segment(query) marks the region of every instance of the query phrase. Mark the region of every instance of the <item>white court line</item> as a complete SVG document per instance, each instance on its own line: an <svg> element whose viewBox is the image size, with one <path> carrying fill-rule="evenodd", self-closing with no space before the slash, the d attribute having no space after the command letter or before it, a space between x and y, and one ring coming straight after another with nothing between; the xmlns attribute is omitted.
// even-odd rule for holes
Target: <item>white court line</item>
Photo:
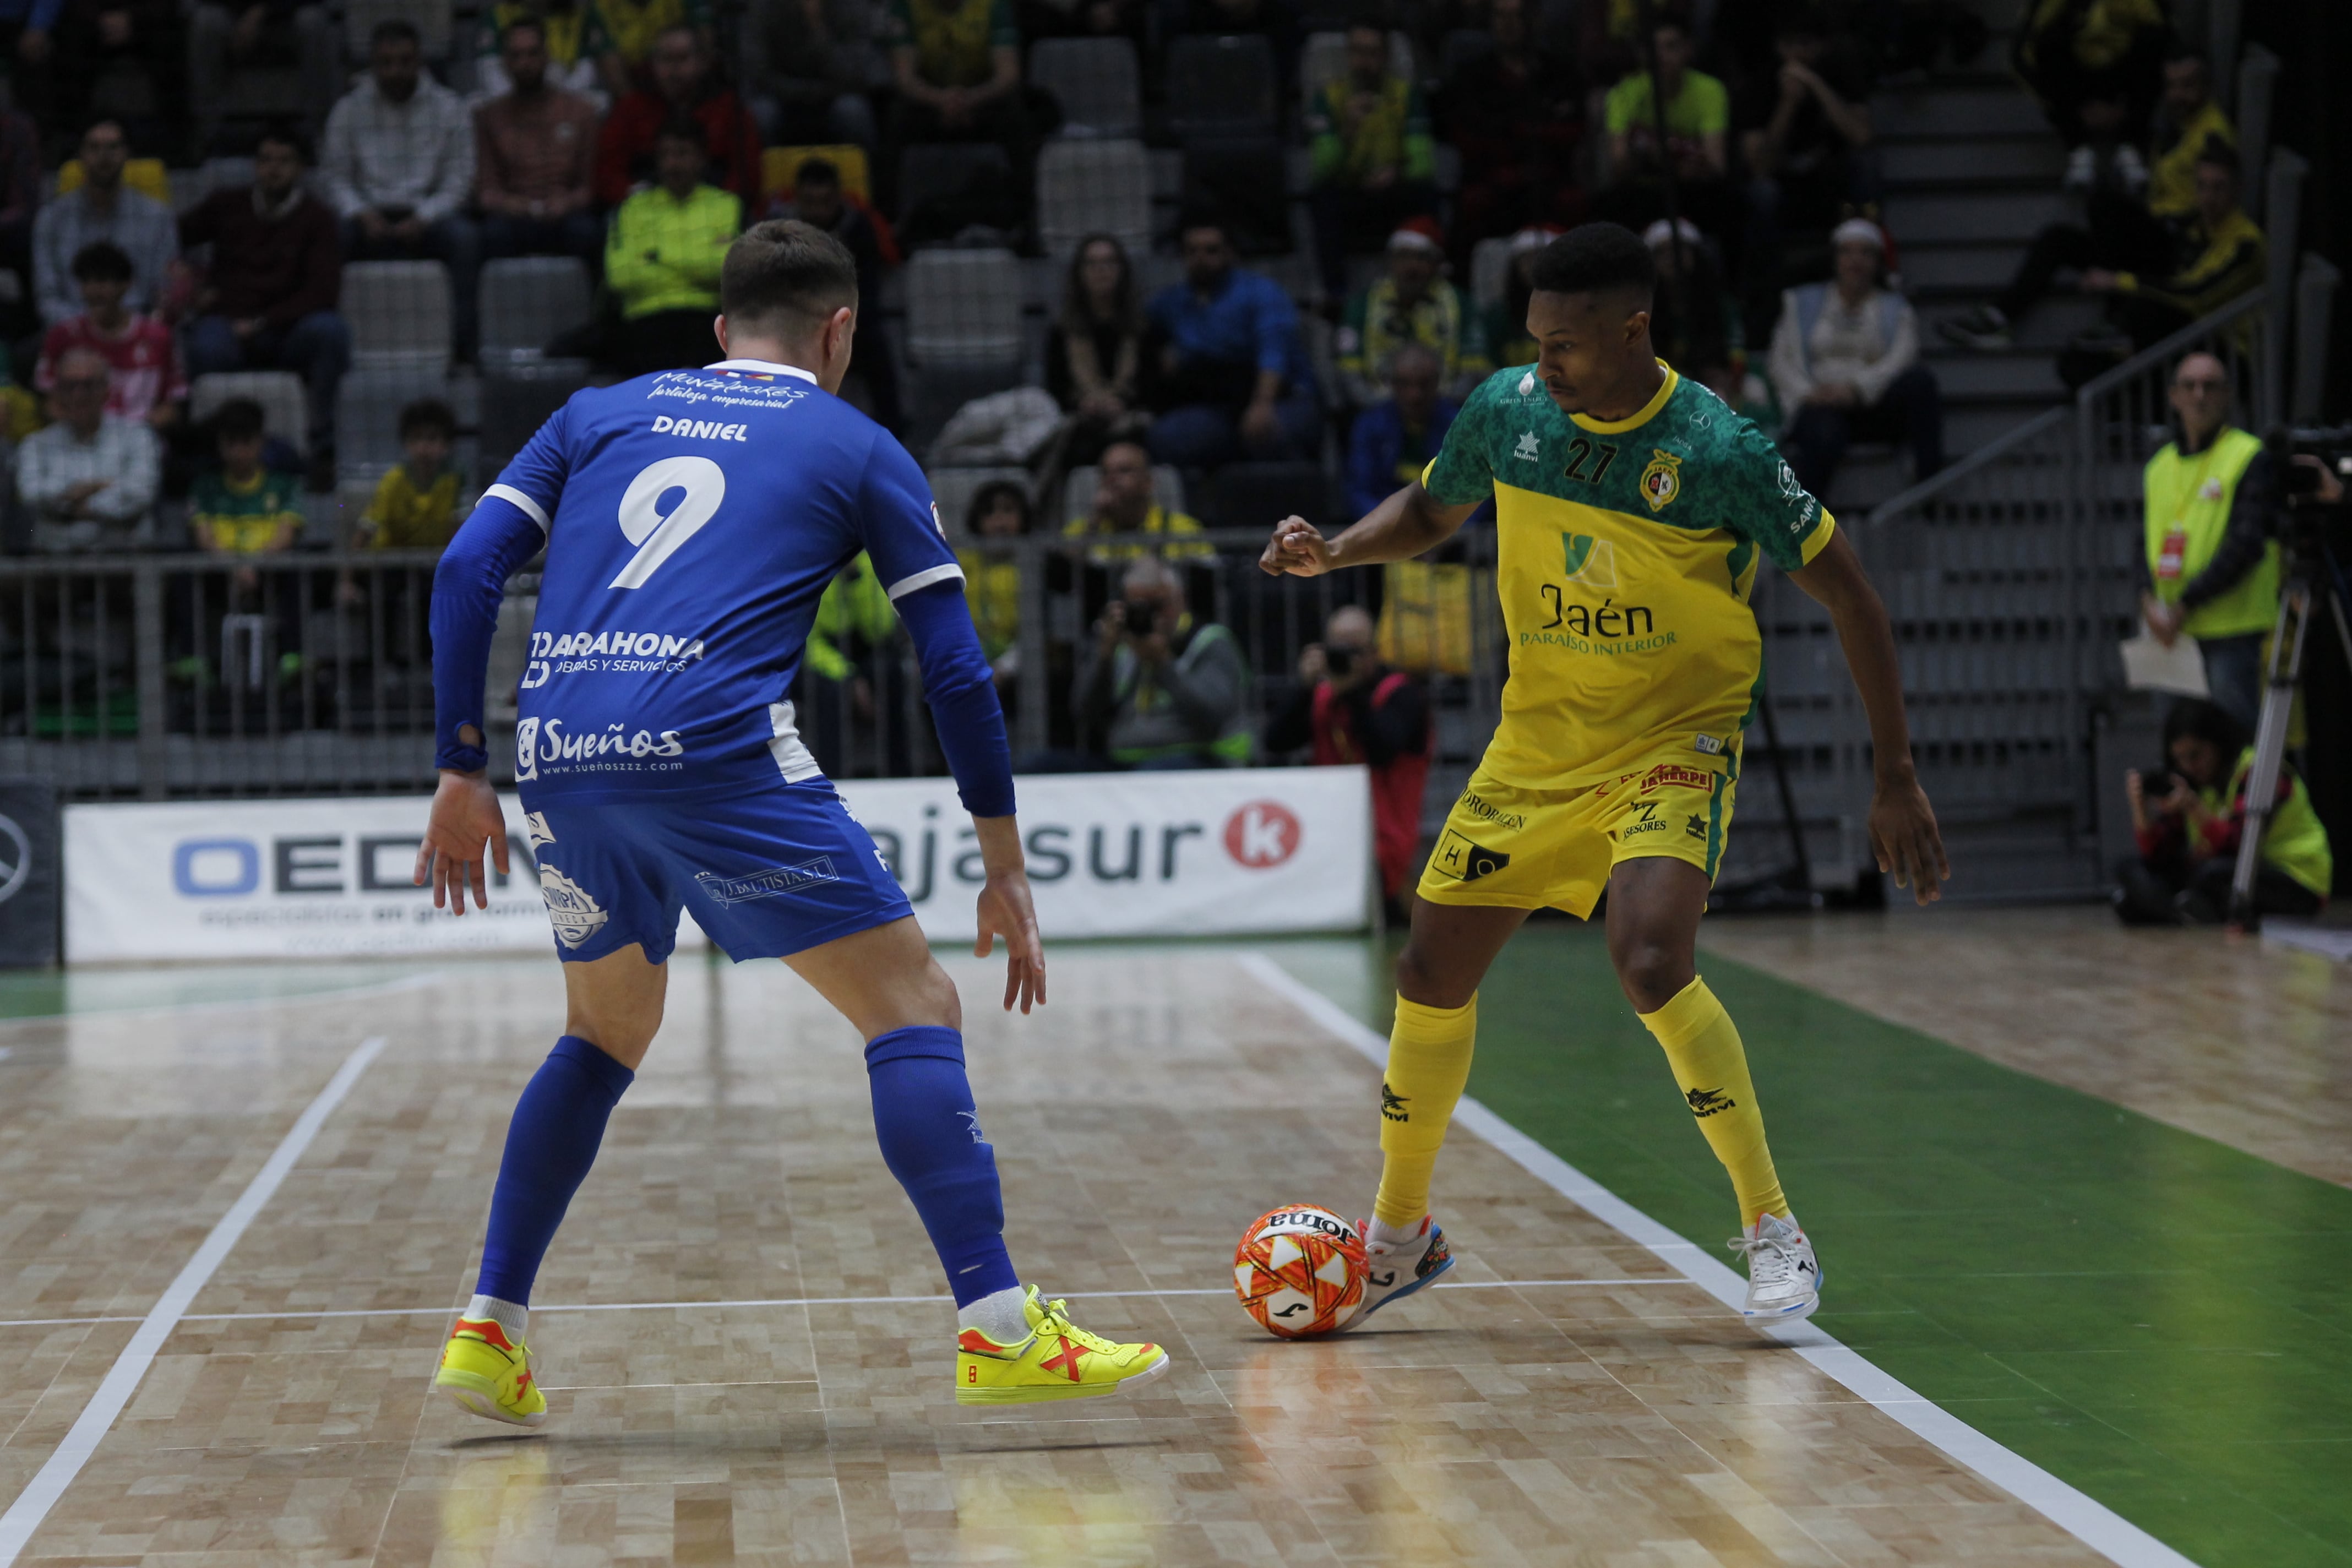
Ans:
<svg viewBox="0 0 2352 1568"><path fill-rule="evenodd" d="M2194 1562L2089 1497L1935 1405L1816 1327L1801 1324L1758 1330L1789 1346L1820 1371L1948 1456L2012 1495L2122 1568L2195 1568ZM1529 1173L1659 1258L1690 1281L1736 1311L1744 1301L1746 1283L1732 1268L1620 1198L1465 1094L1457 1106L1453 1122L1475 1131ZM1389 1041L1262 953L1243 953L1237 961L1247 973L1370 1060L1384 1067Z"/></svg>
<svg viewBox="0 0 2352 1568"><path fill-rule="evenodd" d="M296 1121L268 1160L149 1311L62 1442L0 1519L0 1568L12 1565L46 1517L91 1457L199 1291L204 1288L315 1138L322 1124L387 1043L383 1037L362 1040Z"/></svg>
<svg viewBox="0 0 2352 1568"><path fill-rule="evenodd" d="M951 1295L921 1295L613 1303L557 1303L530 1308L534 1314L598 1311L664 1310L691 1309L764 1309L841 1305L953 1303ZM401 1309L298 1310L266 1311L182 1314L180 1322L257 1321L454 1315L458 1308L438 1306ZM1687 1280L1678 1278L1613 1278L1478 1281L1448 1279L1433 1288L1448 1289L1685 1286ZM1219 1296L1230 1293L1223 1288L1066 1292L1067 1300ZM142 1321L127 1315L30 1320L0 1320L0 1329L26 1326L72 1326Z"/></svg>
<svg viewBox="0 0 2352 1568"><path fill-rule="evenodd" d="M154 1017L176 1018L214 1013L297 1005L320 1001L336 1001L403 992L432 985L443 978L441 972L430 970L389 980L294 994L178 1004L144 1005L117 1008L88 1008L45 1015L26 1015L0 1017L0 1027L22 1024L69 1022L86 1019L129 1020ZM0 1059L10 1052L0 1047Z"/></svg>

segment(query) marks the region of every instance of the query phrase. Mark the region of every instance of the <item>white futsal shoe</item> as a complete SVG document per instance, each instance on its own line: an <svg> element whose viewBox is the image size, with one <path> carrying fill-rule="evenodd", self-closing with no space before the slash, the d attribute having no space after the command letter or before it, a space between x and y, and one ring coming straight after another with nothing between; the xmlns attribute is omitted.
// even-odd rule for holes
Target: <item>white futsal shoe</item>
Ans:
<svg viewBox="0 0 2352 1568"><path fill-rule="evenodd" d="M1371 1222L1368 1219L1358 1224L1359 1234L1365 1237L1368 1267L1363 1307L1344 1327L1356 1327L1384 1305L1429 1285L1452 1269L1454 1263L1444 1234L1432 1216L1425 1215L1411 1241L1383 1248L1371 1241Z"/></svg>
<svg viewBox="0 0 2352 1568"><path fill-rule="evenodd" d="M1748 1289L1742 1312L1751 1322L1793 1322L1808 1317L1818 1308L1822 1276L1812 1246L1794 1221L1765 1213L1740 1237L1727 1242L1728 1249L1745 1256L1748 1268Z"/></svg>

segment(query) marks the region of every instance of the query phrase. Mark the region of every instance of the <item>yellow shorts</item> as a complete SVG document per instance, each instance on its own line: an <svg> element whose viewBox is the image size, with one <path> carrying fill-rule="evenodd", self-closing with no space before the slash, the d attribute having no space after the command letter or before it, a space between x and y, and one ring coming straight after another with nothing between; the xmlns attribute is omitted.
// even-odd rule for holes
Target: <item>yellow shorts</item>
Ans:
<svg viewBox="0 0 2352 1568"><path fill-rule="evenodd" d="M1717 757L1694 753L1685 743L1606 784L1559 791L1529 790L1495 780L1480 766L1452 809L1417 887L1421 898L1441 904L1561 909L1580 918L1589 916L1616 863L1638 858L1671 857L1700 868L1712 882L1717 872L1730 824L1740 754L1737 749Z"/></svg>

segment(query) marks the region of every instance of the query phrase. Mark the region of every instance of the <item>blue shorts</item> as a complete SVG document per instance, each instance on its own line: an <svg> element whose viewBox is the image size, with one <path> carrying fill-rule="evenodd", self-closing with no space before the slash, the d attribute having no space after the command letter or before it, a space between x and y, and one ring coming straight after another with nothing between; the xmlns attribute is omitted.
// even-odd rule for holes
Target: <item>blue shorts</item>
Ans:
<svg viewBox="0 0 2352 1568"><path fill-rule="evenodd" d="M679 797L538 798L527 784L521 789L527 830L562 960L588 963L635 943L650 963L664 963L674 949L681 908L731 960L782 957L911 915L912 910L866 830L853 817L830 781L817 779Z"/></svg>

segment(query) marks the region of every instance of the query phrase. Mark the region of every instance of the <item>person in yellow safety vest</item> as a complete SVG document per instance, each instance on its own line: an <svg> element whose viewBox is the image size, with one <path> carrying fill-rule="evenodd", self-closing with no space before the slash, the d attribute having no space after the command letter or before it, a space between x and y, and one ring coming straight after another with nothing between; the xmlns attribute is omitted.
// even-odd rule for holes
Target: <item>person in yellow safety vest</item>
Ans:
<svg viewBox="0 0 2352 1568"><path fill-rule="evenodd" d="M2278 478L2260 439L2227 424L2231 395L2229 374L2217 356L2199 352L2186 356L2176 368L2169 396L2180 433L2148 462L2144 476L2146 552L2150 579L2143 613L2150 633L2168 647L2182 634L2196 639L2212 700L2250 731L2257 723L2264 679L2263 644L2276 624L2281 564L2273 531L2280 496Z"/></svg>
<svg viewBox="0 0 2352 1568"><path fill-rule="evenodd" d="M866 554L863 552L825 587L804 643L802 690L811 710L805 739L827 775L843 776L852 766L847 749L854 731L878 728L886 747L877 760L883 776L900 776L910 771L899 704L893 701L896 666L882 656L893 647L898 626L897 614Z"/></svg>
<svg viewBox="0 0 2352 1568"><path fill-rule="evenodd" d="M2254 756L2246 729L2212 702L2189 698L2174 706L2163 730L2168 769L2148 777L2134 770L2126 778L2138 854L2117 866L2118 885L2111 895L2118 915L2127 924L2219 923L2228 910L2246 811L2245 792ZM2309 917L2324 907L2333 879L2333 858L2326 832L2299 776L2283 764L2270 816L2264 826L2253 898L2258 913Z"/></svg>

